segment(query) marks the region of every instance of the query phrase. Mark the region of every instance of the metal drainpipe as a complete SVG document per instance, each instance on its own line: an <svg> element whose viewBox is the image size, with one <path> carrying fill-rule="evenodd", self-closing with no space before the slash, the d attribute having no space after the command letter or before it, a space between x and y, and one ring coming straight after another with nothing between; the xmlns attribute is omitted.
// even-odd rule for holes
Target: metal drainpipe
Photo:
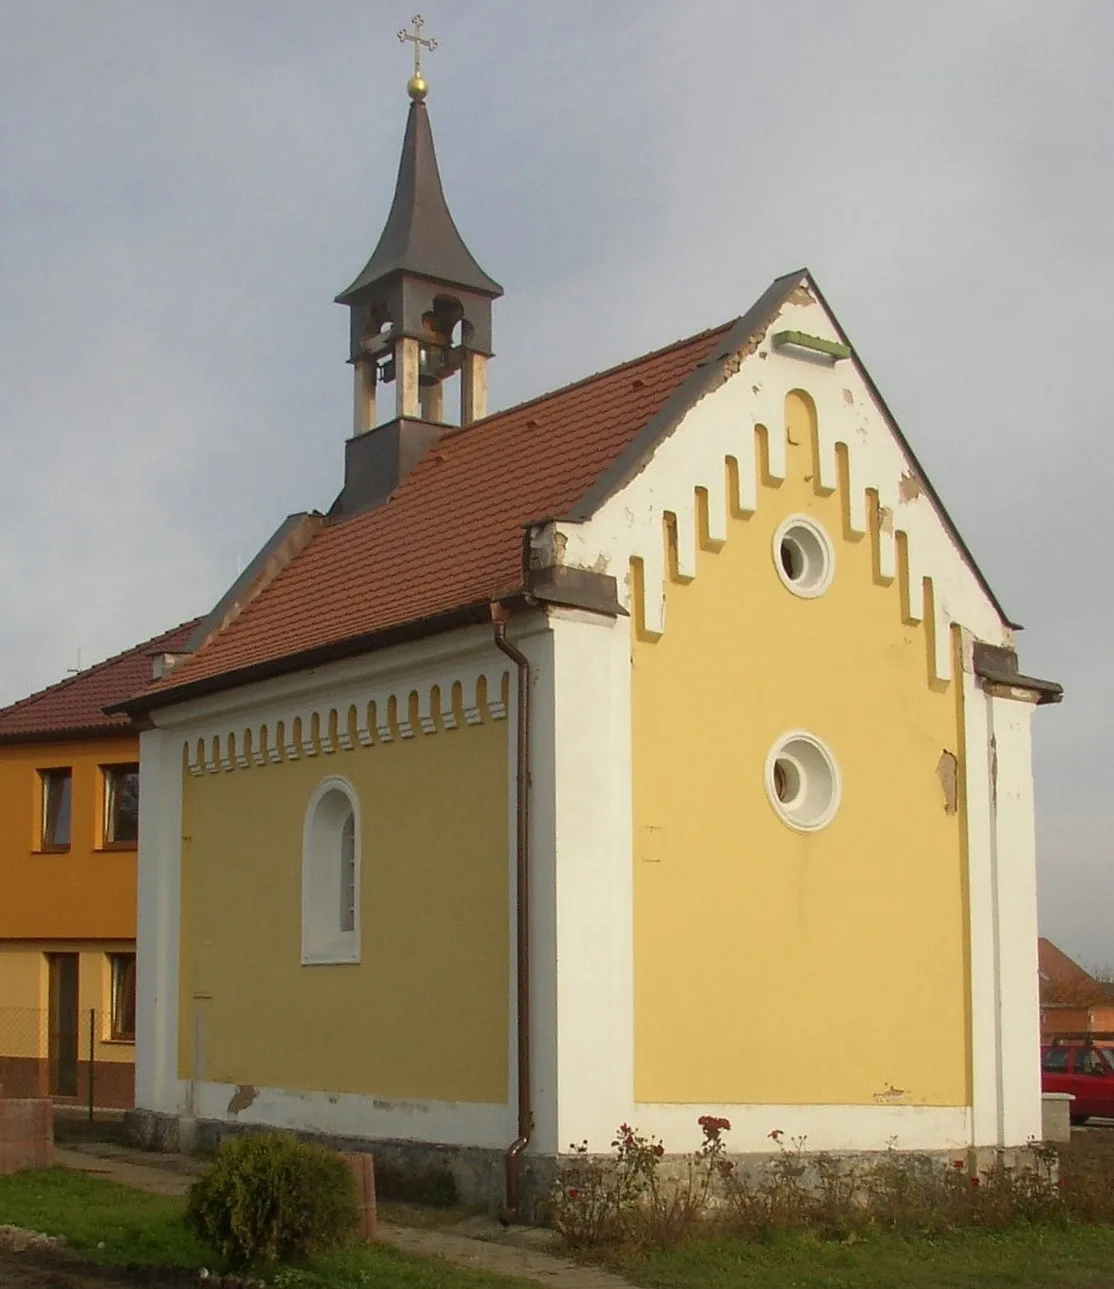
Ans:
<svg viewBox="0 0 1114 1289"><path fill-rule="evenodd" d="M518 1219L520 1206L519 1158L531 1140L532 1114L530 1091L529 872L530 708L529 704L530 672L527 656L506 639L506 609L499 605L492 605L494 641L498 649L516 664L518 673L517 700L516 841L517 1091L518 1110L517 1137L505 1151L506 1201L503 1217L508 1222Z"/></svg>

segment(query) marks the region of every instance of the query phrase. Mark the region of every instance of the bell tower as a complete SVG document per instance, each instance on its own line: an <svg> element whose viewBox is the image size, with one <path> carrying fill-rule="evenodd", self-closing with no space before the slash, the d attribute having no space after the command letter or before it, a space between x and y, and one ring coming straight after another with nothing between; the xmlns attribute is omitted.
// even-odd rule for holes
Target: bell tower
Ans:
<svg viewBox="0 0 1114 1289"><path fill-rule="evenodd" d="M354 438L370 434L395 422L419 422L429 426L457 423L456 418L446 422L443 382L451 375L460 372L459 425L466 426L486 415L486 361L491 355L491 303L503 294L502 287L483 271L465 244L448 209L438 168L426 101L429 87L421 73L421 50L434 48L437 41L423 37L421 15L413 18L413 30L399 31L399 39L413 44L415 71L408 84L410 103L394 195L385 226L372 255L358 276L335 300L350 309L350 361L354 370ZM386 406L384 396L393 384L393 400Z"/></svg>

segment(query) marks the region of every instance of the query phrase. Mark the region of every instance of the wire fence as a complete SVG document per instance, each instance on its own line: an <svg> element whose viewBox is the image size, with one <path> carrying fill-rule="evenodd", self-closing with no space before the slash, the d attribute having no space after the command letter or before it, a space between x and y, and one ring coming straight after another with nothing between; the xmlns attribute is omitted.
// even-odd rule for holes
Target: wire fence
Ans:
<svg viewBox="0 0 1114 1289"><path fill-rule="evenodd" d="M50 1097L60 1106L83 1106L92 1120L98 1110L129 1109L134 1103L134 1036L112 1034L110 1015L99 1009L77 1009L59 1013L46 1009L0 1006L0 1097Z"/></svg>

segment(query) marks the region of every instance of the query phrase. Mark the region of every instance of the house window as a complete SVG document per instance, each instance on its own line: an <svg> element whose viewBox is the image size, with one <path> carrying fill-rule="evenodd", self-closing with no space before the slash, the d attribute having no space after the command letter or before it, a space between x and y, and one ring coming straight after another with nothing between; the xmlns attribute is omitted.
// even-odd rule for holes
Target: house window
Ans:
<svg viewBox="0 0 1114 1289"><path fill-rule="evenodd" d="M360 953L359 911L360 899L360 827L359 806L355 791L347 781L339 778L329 778L319 785L307 805L303 836L302 893L302 963L306 964L359 962Z"/></svg>
<svg viewBox="0 0 1114 1289"><path fill-rule="evenodd" d="M136 1000L136 954L111 954L110 958L111 970L111 1036L113 1040L134 1041L135 1035Z"/></svg>
<svg viewBox="0 0 1114 1289"><path fill-rule="evenodd" d="M105 766L102 771L104 780L104 843L109 846L134 846L138 840L139 802L139 767L135 764Z"/></svg>
<svg viewBox="0 0 1114 1289"><path fill-rule="evenodd" d="M70 844L71 820L72 772L68 767L40 771L42 803L41 834L41 849L46 851L67 849Z"/></svg>

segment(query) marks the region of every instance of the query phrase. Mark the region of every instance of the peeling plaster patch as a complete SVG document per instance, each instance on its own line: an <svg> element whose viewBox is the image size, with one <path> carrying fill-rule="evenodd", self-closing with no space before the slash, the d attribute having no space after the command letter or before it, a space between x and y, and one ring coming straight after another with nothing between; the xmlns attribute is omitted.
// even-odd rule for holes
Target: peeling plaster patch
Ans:
<svg viewBox="0 0 1114 1289"><path fill-rule="evenodd" d="M899 484L899 494L902 501L906 502L914 500L922 494L922 486L920 481L911 471L907 471L902 474Z"/></svg>
<svg viewBox="0 0 1114 1289"><path fill-rule="evenodd" d="M227 1113L233 1116L250 1107L257 1098L258 1092L255 1086L240 1084L236 1089L229 1101L227 1108Z"/></svg>
<svg viewBox="0 0 1114 1289"><path fill-rule="evenodd" d="M806 282L801 282L790 293L787 299L788 303L800 305L809 305L815 303L815 298Z"/></svg>
<svg viewBox="0 0 1114 1289"><path fill-rule="evenodd" d="M950 815L956 815L958 807L958 789L957 756L945 749L942 753L937 764L936 771L943 790L945 803L945 814Z"/></svg>
<svg viewBox="0 0 1114 1289"><path fill-rule="evenodd" d="M893 533L893 514L892 510L884 506L879 506L879 527L882 532L889 533Z"/></svg>
<svg viewBox="0 0 1114 1289"><path fill-rule="evenodd" d="M879 1104L892 1104L903 1103L909 1100L910 1094L907 1090L894 1088L893 1086L886 1084L883 1091L874 1093L873 1100Z"/></svg>
<svg viewBox="0 0 1114 1289"><path fill-rule="evenodd" d="M854 406L854 396L852 390L848 388L844 388L842 391L842 395L845 405L850 406Z"/></svg>

